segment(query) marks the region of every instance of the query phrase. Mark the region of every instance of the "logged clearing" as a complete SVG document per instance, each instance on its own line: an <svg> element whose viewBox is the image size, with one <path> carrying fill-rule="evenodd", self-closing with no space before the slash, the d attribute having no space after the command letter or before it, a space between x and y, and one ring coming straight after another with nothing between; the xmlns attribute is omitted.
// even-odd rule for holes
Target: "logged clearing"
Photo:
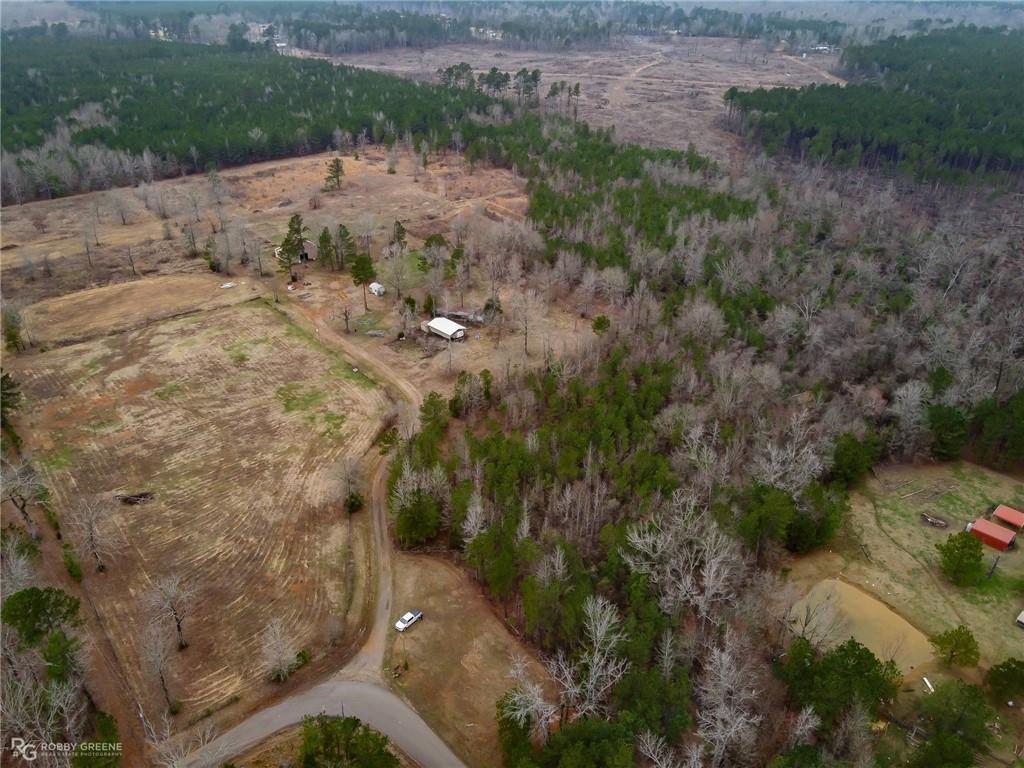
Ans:
<svg viewBox="0 0 1024 768"><path fill-rule="evenodd" d="M499 752L496 716L496 700L514 685L508 674L512 654L526 655L525 646L509 632L473 581L453 564L427 555L394 554L393 621L407 610L420 609L425 618L403 633L390 629L385 675L397 674L393 686L467 765L494 765ZM529 666L537 679L547 679L542 668L535 662ZM401 668L407 659L409 668L406 672Z"/></svg>
<svg viewBox="0 0 1024 768"><path fill-rule="evenodd" d="M978 639L984 666L997 663L1012 655L1020 656L1024 633L1013 621L1024 606L1024 549L1018 547L1002 554L986 546L984 553L986 567L1000 557L994 576L975 588L956 588L942 574L935 545L976 517L986 515L994 503L1006 503L1018 508L1024 506L1024 484L1018 479L967 463L918 466L897 465L879 469L876 476L868 481L862 493L853 495L849 537L839 543L838 553L822 553L797 560L793 569L795 578L811 582L836 575L883 602L927 636L963 624L968 626ZM851 633L863 642L874 631L855 618L850 623ZM925 525L920 516L922 512L945 519L950 527L944 530Z"/></svg>
<svg viewBox="0 0 1024 768"><path fill-rule="evenodd" d="M458 156L433 156L424 172L414 175L409 157L402 154L393 174L388 173L385 148L372 146L357 159L350 154L343 158L345 173L342 191L321 194L319 209L310 208L311 196L322 187L331 152L265 162L221 171L222 188L218 204L209 177L203 174L161 181L140 189L115 189L0 209L0 266L6 302L23 308L42 299L142 277L195 272L209 275L209 267L201 257L188 257L185 228L192 227L199 249L211 234L218 238L218 254L232 248L231 277L252 275L259 257L266 272L273 272L271 249L282 241L291 214L301 214L314 240L324 225L334 229L340 221L355 231L357 221L368 226L375 238L374 256L386 242L383 234L399 219L415 241L437 232L449 233L451 219L465 211L476 211L492 220L522 220L526 211L525 181L502 169L467 169ZM249 235L244 253L239 233L243 227Z"/></svg>
<svg viewBox="0 0 1024 768"><path fill-rule="evenodd" d="M407 327L406 339L397 339L403 327L398 305L392 292L383 297L367 296L368 310L364 310L362 290L353 284L349 274L341 275L315 267L303 271L309 285L303 287L304 298L291 294L282 295L282 301L308 317L318 332L335 342L353 347L373 357L375 361L413 383L422 396L434 390L449 395L461 370L477 373L487 368L499 381L517 372L540 365L550 356L578 355L586 351L596 340L590 320L581 318L570 301L553 286L531 317L527 339L513 317L506 317L502 326L469 326L465 340L449 346L439 337L420 333L418 324L427 318L421 312ZM481 311L490 294L481 287L485 281L482 275L478 287L466 292L464 308ZM509 316L521 291L507 285L498 291L502 307L509 307ZM621 312L597 300L590 315L605 313L615 321ZM412 281L406 292L422 306L426 290ZM458 297L447 290L438 306L459 308ZM348 334L341 313L341 306L351 307Z"/></svg>
<svg viewBox="0 0 1024 768"><path fill-rule="evenodd" d="M87 340L99 336L129 330L168 318L240 303L260 297L264 290L257 281L234 282L210 274L184 274L162 276L79 291L68 295L44 300L30 306L23 313L25 331L31 343L45 347Z"/></svg>
<svg viewBox="0 0 1024 768"><path fill-rule="evenodd" d="M836 65L836 55L814 53L803 59L765 48L761 43L729 38L669 37L661 39L623 38L616 40L616 46L601 50L577 50L548 52L508 50L487 44L466 44L443 46L423 50L405 49L347 55L334 59L345 63L420 79L433 79L437 70L465 61L481 72L494 67L513 73L523 67L542 71L541 96L546 95L552 82L580 83L579 117L596 127L615 127L616 138L645 145L685 149L690 143L717 160L726 162L743 152L739 138L722 127L723 95L732 86L747 89L843 82L828 71ZM302 51L292 51L298 55L311 55Z"/></svg>
<svg viewBox="0 0 1024 768"><path fill-rule="evenodd" d="M297 647L317 652L333 642L347 644L364 628L367 595L366 529L350 524L337 496L339 462L361 456L371 444L388 404L384 391L264 302L255 301L192 315L10 361L27 399L18 428L52 492L58 516L81 496L113 501L114 494L153 491L155 500L139 506L116 504L115 520L121 546L106 573L94 573L86 561L83 588L114 648L131 694L155 714L160 711L160 686L140 657L140 639L147 620L142 598L156 578L178 573L197 590L194 613L184 621L189 648L170 657L170 694L185 705L176 726L241 696L246 707L271 690L260 667L260 634L271 618L281 618Z"/></svg>

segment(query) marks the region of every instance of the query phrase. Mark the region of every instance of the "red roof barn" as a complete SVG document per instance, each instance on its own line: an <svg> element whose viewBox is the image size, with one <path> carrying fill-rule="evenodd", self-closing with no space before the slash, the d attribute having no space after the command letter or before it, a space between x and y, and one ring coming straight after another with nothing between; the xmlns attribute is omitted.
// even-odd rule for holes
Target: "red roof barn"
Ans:
<svg viewBox="0 0 1024 768"><path fill-rule="evenodd" d="M1002 504L997 506L992 515L1001 522L1009 526L1018 530L1024 529L1024 512L1021 512L1011 507Z"/></svg>
<svg viewBox="0 0 1024 768"><path fill-rule="evenodd" d="M1016 534L1012 531L983 518L979 518L966 526L970 532L984 543L996 549L1003 551L1014 545Z"/></svg>

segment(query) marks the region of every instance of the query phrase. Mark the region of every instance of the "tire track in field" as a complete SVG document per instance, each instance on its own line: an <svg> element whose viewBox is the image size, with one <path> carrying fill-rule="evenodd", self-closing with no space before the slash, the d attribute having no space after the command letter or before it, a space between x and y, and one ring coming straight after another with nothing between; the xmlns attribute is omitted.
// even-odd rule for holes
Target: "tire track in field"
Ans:
<svg viewBox="0 0 1024 768"><path fill-rule="evenodd" d="M46 452L65 434L76 448L71 472L48 472L58 506L65 506L71 495L157 488L158 500L138 508L117 508L117 522L131 544L103 584L86 582L109 634L123 651L121 665L137 698L148 701L154 686L142 669L138 640L146 620L140 599L153 578L173 572L183 573L201 588L200 608L185 623L194 646L172 658L172 692L193 713L260 684L259 633L272 616L281 616L300 647L310 646L332 608L330 553L325 545L340 516L332 503L331 466L342 456L363 453L376 431L376 418L385 405L383 393L340 380L330 370L338 362L290 335L285 324L269 310L209 313L119 336L112 351L99 340L33 358L23 387L54 429L42 429ZM324 437L304 412L285 414L275 392L288 382L322 390L324 407L347 415L340 441ZM74 420L96 418L92 404L105 395L120 423L92 434ZM108 350L101 365L86 377L75 369ZM142 393L130 391L147 375L165 375ZM247 360L232 361L225 347L246 350ZM164 397L155 395L156 383L175 389Z"/></svg>

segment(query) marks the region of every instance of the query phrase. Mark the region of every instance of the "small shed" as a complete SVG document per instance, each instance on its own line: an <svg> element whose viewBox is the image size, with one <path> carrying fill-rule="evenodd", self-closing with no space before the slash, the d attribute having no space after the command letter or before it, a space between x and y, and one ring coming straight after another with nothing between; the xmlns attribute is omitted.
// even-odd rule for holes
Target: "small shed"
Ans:
<svg viewBox="0 0 1024 768"><path fill-rule="evenodd" d="M1017 625L1021 627L1022 628L1024 628L1024 611L1021 611L1016 620Z"/></svg>
<svg viewBox="0 0 1024 768"><path fill-rule="evenodd" d="M427 323L427 331L448 340L461 340L465 338L466 328L445 317L435 317Z"/></svg>
<svg viewBox="0 0 1024 768"><path fill-rule="evenodd" d="M1024 513L1006 505L999 504L993 512L993 517L1000 521L1001 523L1018 531L1024 530Z"/></svg>
<svg viewBox="0 0 1024 768"><path fill-rule="evenodd" d="M384 295L386 291L385 287L378 282L373 282L368 286L368 290L374 295L379 297Z"/></svg>
<svg viewBox="0 0 1024 768"><path fill-rule="evenodd" d="M300 262L315 261L317 258L317 245L312 241L307 239L303 241L303 246L300 255Z"/></svg>
<svg viewBox="0 0 1024 768"><path fill-rule="evenodd" d="M1000 551L1004 551L1015 545L1016 536L1015 532L994 523L984 518L979 518L972 522L968 523L966 529L973 535L984 543Z"/></svg>

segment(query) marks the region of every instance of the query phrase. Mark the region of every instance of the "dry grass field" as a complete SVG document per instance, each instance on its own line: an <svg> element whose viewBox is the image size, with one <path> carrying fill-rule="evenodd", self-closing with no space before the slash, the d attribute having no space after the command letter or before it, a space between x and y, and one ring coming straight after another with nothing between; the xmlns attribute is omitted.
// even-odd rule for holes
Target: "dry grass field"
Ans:
<svg viewBox="0 0 1024 768"><path fill-rule="evenodd" d="M450 45L423 50L407 49L349 55L336 59L344 63L424 79L434 78L437 69L464 61L484 72L493 66L512 73L521 68L538 69L542 72L541 94L545 96L552 81L580 82L579 117L596 127L615 127L617 138L650 146L666 146L685 149L691 142L702 152L724 163L743 151L739 139L721 126L724 93L732 86L747 88L806 85L811 83L842 82L828 71L837 63L834 55L813 54L804 59L765 49L760 43L726 38L695 38L673 37L664 39L628 38L619 41L620 47L601 50L577 50L549 52L507 50L486 44Z"/></svg>
<svg viewBox="0 0 1024 768"><path fill-rule="evenodd" d="M389 631L389 645L385 660L386 670L398 671L393 686L469 766L496 765L500 751L497 737L496 700L514 685L508 674L512 653L525 654L524 646L511 634L477 586L452 563L431 556L395 553L393 605L396 617L406 610L422 609L425 618L404 633ZM530 665L538 679L547 679L539 663ZM410 669L401 670L406 660Z"/></svg>
<svg viewBox="0 0 1024 768"><path fill-rule="evenodd" d="M30 342L43 348L87 340L100 336L129 330L165 319L249 301L264 294L263 286L256 280L238 282L233 287L223 288L227 279L213 275L197 273L159 276L136 281L113 284L43 300L27 307L23 314L25 333Z"/></svg>
<svg viewBox="0 0 1024 768"><path fill-rule="evenodd" d="M260 300L169 320L128 332L6 361L21 382L26 398L20 431L51 489L58 516L82 495L112 501L114 493L153 491L156 499L141 506L116 505L115 521L122 547L106 573L93 573L86 562L83 586L117 654L134 696L159 711L160 688L140 658L140 638L146 620L141 599L155 578L180 573L197 591L194 614L184 622L190 648L171 657L170 693L184 704L183 722L238 695L249 698L262 684L258 635L272 618L281 618L298 646L315 650L332 641L344 644L362 629L367 587L365 541L355 535L337 498L340 461L361 456L372 442L388 404L383 390Z"/></svg>
<svg viewBox="0 0 1024 768"><path fill-rule="evenodd" d="M1024 552L1019 548L1001 554L994 577L973 588L956 588L942 575L935 545L976 517L985 515L996 501L1024 507L1024 481L966 463L911 466L897 465L881 468L853 498L850 524L831 550L800 558L794 563L790 579L809 590L806 601L814 603L833 591L839 620L834 639L837 643L852 635L882 658L894 658L904 675L903 690L891 713L905 722L914 721L914 698L927 693L923 677L935 685L954 676L981 685L986 668L1011 656L1020 658L1024 632L1013 621L1024 605ZM962 624L968 626L979 642L982 658L978 668L950 668L934 656L926 637ZM995 767L1015 764L1013 755L1024 737L1024 716L1019 708L1000 708L992 754L978 764ZM891 728L884 740L897 751L907 750L904 731ZM944 531L922 523L921 511L944 518L950 526ZM985 547L985 563L990 566L999 553Z"/></svg>
<svg viewBox="0 0 1024 768"><path fill-rule="evenodd" d="M102 702L128 726L136 720L135 698L154 716L162 710L160 684L142 662L143 597L155 579L178 572L199 591L195 611L184 623L190 648L171 657L168 680L171 695L184 705L173 727L182 731L211 709L218 726L227 726L280 693L259 668L259 634L271 618L282 617L298 646L312 650L315 664L295 685L341 665L368 626L369 575L375 568L369 519L360 513L350 527L340 509L338 469L342 461L376 455L371 443L400 396L414 407L430 389L449 393L460 370L492 369L496 376L543 362L546 354L583 349L595 335L553 285L531 323L528 350L510 315L504 329L476 329L449 354L438 338L395 339L401 323L395 293L370 298L367 312L351 276L308 265L300 291L285 291L285 276L234 261L230 274L212 275L203 259L187 257L180 232L191 223L201 243L215 229L245 227L267 260L292 214L301 213L310 229L368 219L375 229L374 254L394 219L405 223L412 249L436 231L452 239L452 218L470 212L479 221L521 220L526 210L522 179L493 168L470 172L455 158L433 158L426 174L415 177L404 155L395 174L388 174L385 154L373 149L358 160L346 156L344 189L323 196L321 208L312 211L308 198L322 183L327 154L225 170L223 203L215 204L208 177L162 181L145 190L116 190L4 209L0 265L5 301L19 307L31 350L4 360L27 395L18 422L29 454L51 487L58 516L82 495L110 501L115 493L153 490L155 501L139 507L115 505L120 550L105 574L86 569L82 585L65 584L89 605L91 640L111 674L92 682ZM494 699L505 689L509 650L517 645L468 578L441 562L401 557L398 582L430 594L449 611L465 610L480 631L450 666L439 665L428 680L421 671L401 682L404 692L442 736L476 763L486 764L495 749ZM489 292L482 273L466 293L466 307L481 308ZM452 714L428 702L438 675L452 676L444 693ZM520 284L499 287L503 305L512 308ZM422 304L425 289L414 271L407 290ZM58 547L49 566L51 578L65 580ZM343 301L353 308L349 335L337 311ZM81 222L95 226L86 256ZM157 198L169 217L152 210Z"/></svg>
<svg viewBox="0 0 1024 768"><path fill-rule="evenodd" d="M1020 547L1001 554L994 576L975 588L957 588L943 577L935 545L998 502L1024 507L1024 481L966 463L916 466L897 465L880 469L861 494L854 495L848 538L839 542L835 552L815 554L794 564L793 576L809 583L836 576L870 594L927 636L965 623L977 637L984 667L1013 655L1019 656L1024 634L1013 622L1024 606L1024 552ZM947 531L934 528L921 522L920 512L939 516L950 522ZM986 566L991 566L999 552L986 546L984 552ZM866 635L853 621L849 628L858 637Z"/></svg>
<svg viewBox="0 0 1024 768"><path fill-rule="evenodd" d="M236 254L232 268L234 278L252 273L257 260L253 252L247 264L241 263L238 233L243 226L250 235L250 250L260 245L265 269L269 271L270 248L284 237L290 215L301 214L314 237L324 225L333 229L340 221L352 228L363 219L376 233L375 253L384 244L383 233L397 220L401 220L414 240L449 230L452 218L465 211L477 211L491 219L521 220L526 211L525 182L502 169L478 169L469 174L457 156L434 157L423 175L412 176L408 157L402 156L395 174L388 174L384 149L373 146L358 159L346 155L343 191L323 194L319 210L310 208L310 197L323 185L328 153L260 163L223 171L221 204L216 203L208 176L199 175L153 183L148 189L117 189L0 209L0 266L6 303L23 308L44 299L94 287L159 275L210 272L204 260L186 255L184 226L192 225L199 247L215 229L222 242L225 228L231 233Z"/></svg>

